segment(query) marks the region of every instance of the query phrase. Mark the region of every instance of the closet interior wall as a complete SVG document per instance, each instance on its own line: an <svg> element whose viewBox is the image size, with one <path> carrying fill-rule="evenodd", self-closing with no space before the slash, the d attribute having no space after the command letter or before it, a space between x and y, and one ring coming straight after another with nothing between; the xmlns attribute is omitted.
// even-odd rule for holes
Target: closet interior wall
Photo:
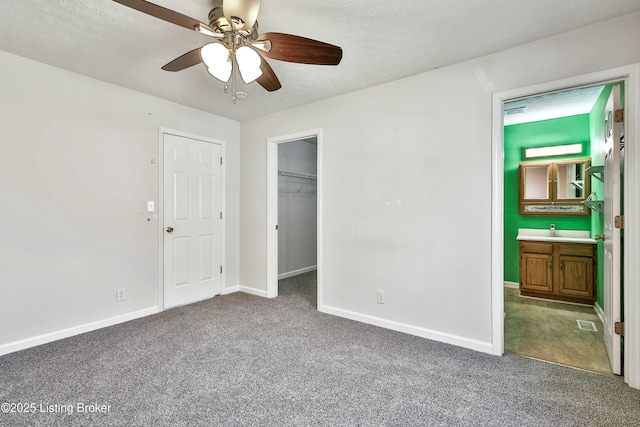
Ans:
<svg viewBox="0 0 640 427"><path fill-rule="evenodd" d="M316 269L317 259L317 145L315 137L307 139L279 144L278 151L278 275L280 279L297 275Z"/></svg>

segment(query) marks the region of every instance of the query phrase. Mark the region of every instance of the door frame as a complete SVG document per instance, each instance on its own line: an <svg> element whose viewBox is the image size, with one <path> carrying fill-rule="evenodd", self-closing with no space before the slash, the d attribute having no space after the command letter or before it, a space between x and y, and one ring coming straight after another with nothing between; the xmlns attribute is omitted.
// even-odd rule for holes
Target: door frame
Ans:
<svg viewBox="0 0 640 427"><path fill-rule="evenodd" d="M492 353L501 356L504 352L504 159L503 104L516 99L530 97L543 93L556 92L574 88L621 81L625 82L625 119L624 198L625 234L627 238L623 243L623 280L625 328L624 363L624 379L632 388L640 388L640 266L634 261L640 258L640 200L638 184L640 176L640 122L637 118L640 100L640 63L588 74L500 92L493 93L492 106L492 181L491 260L492 314ZM633 240L629 236L636 236Z"/></svg>
<svg viewBox="0 0 640 427"><path fill-rule="evenodd" d="M266 143L267 149L267 279L266 298L274 298L278 296L278 237L276 227L278 223L278 145L284 143L315 137L317 142L317 190L316 194L317 216L317 307L321 307L322 271L322 152L323 147L322 136L322 129L313 129L292 134L268 138Z"/></svg>
<svg viewBox="0 0 640 427"><path fill-rule="evenodd" d="M221 243L222 247L221 256L221 262L223 269L221 276L221 294L225 294L226 260L226 202L225 167L226 161L224 161L226 149L225 141L213 138L173 129L165 127L159 127L158 148L158 188L156 208L158 248L158 303L159 311L165 311L164 296L164 135L172 135L220 145L222 161L221 168L221 185L222 189L221 198L221 207L223 214L221 232ZM154 164L154 159L151 159L151 163Z"/></svg>

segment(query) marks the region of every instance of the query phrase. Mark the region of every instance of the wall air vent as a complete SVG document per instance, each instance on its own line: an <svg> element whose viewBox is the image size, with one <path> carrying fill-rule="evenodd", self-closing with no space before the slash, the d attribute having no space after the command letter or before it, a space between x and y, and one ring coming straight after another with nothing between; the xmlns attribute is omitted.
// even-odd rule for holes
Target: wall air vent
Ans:
<svg viewBox="0 0 640 427"><path fill-rule="evenodd" d="M507 115L518 114L523 113L526 107L527 106L519 106L521 107L517 107L506 109L504 110L504 114Z"/></svg>

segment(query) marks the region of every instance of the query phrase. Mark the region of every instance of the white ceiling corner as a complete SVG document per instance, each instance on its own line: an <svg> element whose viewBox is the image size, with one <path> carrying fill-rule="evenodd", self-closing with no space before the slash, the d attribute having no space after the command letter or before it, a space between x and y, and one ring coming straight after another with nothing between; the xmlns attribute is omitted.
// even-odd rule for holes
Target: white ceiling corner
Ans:
<svg viewBox="0 0 640 427"><path fill-rule="evenodd" d="M11 53L239 121L290 108L387 82L487 54L628 13L640 10L640 0L567 0L560 2L553 0L404 0L400 3L381 0L263 0L258 20L260 33L272 31L294 34L342 46L344 59L338 67L294 64L268 60L284 87L270 94L257 84L245 85L240 83L238 89L248 92L248 98L233 105L222 84L209 76L202 65L175 73L162 71L160 67L182 54L208 42L207 37L146 15L109 0L82 2L75 0L0 0L2 5L0 17L0 49ZM205 22L214 0L154 0L155 3Z"/></svg>

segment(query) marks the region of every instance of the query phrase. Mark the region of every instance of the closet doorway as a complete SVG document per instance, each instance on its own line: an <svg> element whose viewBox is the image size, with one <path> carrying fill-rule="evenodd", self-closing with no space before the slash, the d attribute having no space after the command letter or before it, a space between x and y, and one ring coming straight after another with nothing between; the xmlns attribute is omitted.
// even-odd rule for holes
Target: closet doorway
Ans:
<svg viewBox="0 0 640 427"><path fill-rule="evenodd" d="M316 130L299 134L268 139L268 230L267 241L268 247L267 296L272 298L279 295L279 280L295 281L300 280L317 283L319 296L320 280L320 198L320 154L321 140L320 131Z"/></svg>

